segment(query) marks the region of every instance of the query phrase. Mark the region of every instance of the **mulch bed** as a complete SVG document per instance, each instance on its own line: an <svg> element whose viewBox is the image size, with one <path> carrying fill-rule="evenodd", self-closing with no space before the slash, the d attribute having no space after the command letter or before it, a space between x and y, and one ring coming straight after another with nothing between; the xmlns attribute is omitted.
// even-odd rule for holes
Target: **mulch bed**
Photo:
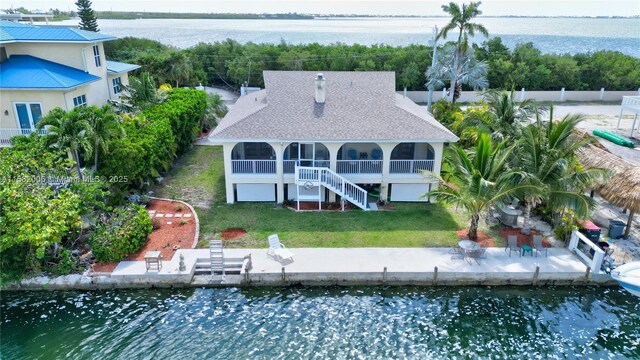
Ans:
<svg viewBox="0 0 640 360"><path fill-rule="evenodd" d="M194 215L188 207L183 205L181 210L177 202L153 199L146 210L154 210L158 213L167 214L191 214L190 218L153 218L160 226L149 235L146 243L138 252L131 254L124 259L124 261L143 261L145 253L149 251L160 251L164 261L171 260L175 252L174 247L181 248L192 248L196 229ZM119 262L98 262L93 265L93 272L109 272L113 271ZM181 219L186 221L181 225ZM171 221L171 225L166 223Z"/></svg>
<svg viewBox="0 0 640 360"><path fill-rule="evenodd" d="M244 229L240 228L229 228L224 230L223 230L220 235L224 240L238 240L245 236L247 232Z"/></svg>
<svg viewBox="0 0 640 360"><path fill-rule="evenodd" d="M518 246L527 245L531 246L533 241L533 235L539 235L538 231L531 229L530 235L526 235L521 233L521 228L504 228L499 230L499 233L503 236L506 241L509 235L516 235L518 240ZM552 245L547 239L543 237L542 242L545 247L552 247Z"/></svg>
<svg viewBox="0 0 640 360"><path fill-rule="evenodd" d="M486 247L494 247L496 246L492 238L487 235L481 231L477 231L478 239L476 240L481 246ZM468 229L462 229L456 231L457 237L458 235L459 240L468 240L469 238L467 234L468 233Z"/></svg>

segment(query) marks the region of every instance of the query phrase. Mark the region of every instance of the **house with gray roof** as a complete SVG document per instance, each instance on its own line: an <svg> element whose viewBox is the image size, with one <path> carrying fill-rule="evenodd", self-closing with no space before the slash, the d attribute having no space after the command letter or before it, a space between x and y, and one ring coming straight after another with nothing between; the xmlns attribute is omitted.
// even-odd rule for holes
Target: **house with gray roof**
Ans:
<svg viewBox="0 0 640 360"><path fill-rule="evenodd" d="M303 71L263 71L265 89L242 96L210 134L208 140L211 145L223 145L227 202L246 201L274 201L280 203L286 200L304 202L347 201L365 210L376 209L376 200L407 201L428 201L422 196L438 184L435 178L423 175L425 170L440 173L443 149L446 143L459 140L456 136L432 117L426 110L395 91L395 74L391 72L326 72L322 73Z"/></svg>

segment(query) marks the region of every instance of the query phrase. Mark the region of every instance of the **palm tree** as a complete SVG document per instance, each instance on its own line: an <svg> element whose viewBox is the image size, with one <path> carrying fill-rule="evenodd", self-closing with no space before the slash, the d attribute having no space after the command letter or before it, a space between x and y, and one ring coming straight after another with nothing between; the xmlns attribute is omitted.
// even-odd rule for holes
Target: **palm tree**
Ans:
<svg viewBox="0 0 640 360"><path fill-rule="evenodd" d="M482 133L478 135L477 145L474 153L470 154L460 147L453 145L447 151L445 160L451 168L451 179L453 183L444 181L438 176L440 183L439 188L427 194L429 196L434 196L441 202L462 207L469 211L471 218L468 234L469 239L476 240L480 216L489 206L496 202L506 200L527 189L531 190L536 187L526 184L520 185L504 182L506 166L512 152L510 148L505 149L505 142L500 143L494 147L488 134Z"/></svg>
<svg viewBox="0 0 640 360"><path fill-rule="evenodd" d="M478 9L481 3L480 1L472 2L468 5L462 3L462 8L454 2L442 6L443 10L451 15L451 19L449 23L441 29L435 39L446 38L450 31L457 29L459 32L452 64L452 72L450 88L450 99L453 103L453 97L456 86L457 76L461 58L465 55L469 48L469 36L473 37L476 32L488 37L488 31L483 25L471 22L473 18L483 13Z"/></svg>
<svg viewBox="0 0 640 360"><path fill-rule="evenodd" d="M224 117L228 111L228 107L222 98L219 94L209 94L207 97L207 106L206 110L205 115L201 124L201 131L207 131L212 128L216 125L218 121Z"/></svg>
<svg viewBox="0 0 640 360"><path fill-rule="evenodd" d="M514 92L487 90L484 95L489 112L488 118L483 112L469 111L462 122L462 127L474 127L490 133L494 140L501 141L507 138L519 138L522 128L529 122L534 113L535 107L534 101L530 99L525 100L520 103L516 102Z"/></svg>
<svg viewBox="0 0 640 360"><path fill-rule="evenodd" d="M121 96L122 103L119 104L124 111L131 113L146 109L165 100L165 91L158 91L156 88L155 82L152 77L148 72L143 72L138 79L138 77L129 77L129 85L125 86L125 91Z"/></svg>
<svg viewBox="0 0 640 360"><path fill-rule="evenodd" d="M543 123L540 118L539 112L536 108L536 123L528 126L523 130L522 137L517 144L517 156L515 157L518 169L510 174L510 182L514 184L527 184L534 185L538 191L532 192L524 191L525 207L523 233L529 233L531 212L536 206L543 202L553 211L571 209L579 217L586 217L595 204L594 200L582 192L593 183L607 175L603 169L585 168L579 165L574 152L591 140L577 137L574 132L577 125L584 119L582 115L574 114L569 114L554 124L553 117L553 107L551 107L549 121Z"/></svg>
<svg viewBox="0 0 640 360"><path fill-rule="evenodd" d="M109 153L108 145L110 139L124 135L124 130L122 124L122 118L114 112L113 108L109 105L105 105L100 108L94 106L82 108L81 113L81 117L88 122L91 129L91 133L90 140L93 144L94 158L94 171L98 170L98 160L99 152Z"/></svg>
<svg viewBox="0 0 640 360"><path fill-rule="evenodd" d="M90 124L81 116L83 110L81 106L68 113L59 108L54 109L37 124L37 128L41 129L47 125L46 141L49 146L67 151L71 159L75 161L78 175L82 180L82 172L80 168L80 160L79 151L91 152L91 143L88 139L92 136Z"/></svg>
<svg viewBox="0 0 640 360"><path fill-rule="evenodd" d="M445 81L449 80L453 85L450 91L450 100L453 104L460 94L459 88L464 84L474 88L486 88L489 84L487 79L488 67L487 63L483 61L478 61L475 57L473 51L467 51L461 55L457 55L457 49L452 45L447 45L437 54L435 65L431 67L427 70L426 75L429 80L426 85L429 87L439 88L445 86Z"/></svg>

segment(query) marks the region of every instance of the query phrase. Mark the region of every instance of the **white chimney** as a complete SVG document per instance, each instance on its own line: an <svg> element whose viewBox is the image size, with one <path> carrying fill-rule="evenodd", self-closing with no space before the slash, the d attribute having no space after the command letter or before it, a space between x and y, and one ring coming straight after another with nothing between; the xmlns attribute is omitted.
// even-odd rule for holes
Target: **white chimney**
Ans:
<svg viewBox="0 0 640 360"><path fill-rule="evenodd" d="M319 73L316 78L315 81L315 102L320 104L324 104L325 102L326 90L326 81L324 77L323 78L323 74Z"/></svg>

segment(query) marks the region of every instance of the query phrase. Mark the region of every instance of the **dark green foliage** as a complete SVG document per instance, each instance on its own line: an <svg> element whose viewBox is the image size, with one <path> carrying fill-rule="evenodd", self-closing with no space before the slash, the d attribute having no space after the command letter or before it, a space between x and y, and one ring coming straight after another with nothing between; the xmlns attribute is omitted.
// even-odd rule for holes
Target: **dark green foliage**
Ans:
<svg viewBox="0 0 640 360"><path fill-rule="evenodd" d="M162 118L153 120L139 116L124 121L125 137L112 140L109 145L111 152L104 156L99 173L104 176L119 180L113 185L126 188L133 187L142 187L144 182L159 176L160 172L168 169L175 156L175 138L168 119Z"/></svg>
<svg viewBox="0 0 640 360"><path fill-rule="evenodd" d="M127 136L112 140L109 145L110 152L104 155L101 163L100 174L107 177L118 179L116 185L122 188L139 188L168 169L177 154L181 154L189 148L198 135L207 104L206 94L202 91L190 89L173 89L167 93L167 101L142 111L139 115L124 121L124 131Z"/></svg>
<svg viewBox="0 0 640 360"><path fill-rule="evenodd" d="M93 253L98 261L120 261L128 255L137 251L145 244L147 237L152 232L152 225L151 220L145 208L138 205L129 205L131 206L116 208L113 212L106 216L97 223L95 231L91 236L89 240Z"/></svg>
<svg viewBox="0 0 640 360"><path fill-rule="evenodd" d="M105 53L112 60L136 63L152 74L158 84L168 83L175 84L177 78L181 85L196 86L200 83L209 85L239 87L248 79L249 85L263 87L262 70L348 71L395 71L397 91L407 86L408 90L426 90L425 72L431 65L432 48L422 45L395 46L383 45L364 46L359 44L349 45L342 44L322 45L316 43L295 45L286 43L272 44L239 43L230 39L220 42L199 44L186 50L176 50L151 40L131 38L125 38L105 43ZM513 51L507 48L498 36L480 45L473 45L477 59L488 63L488 78L490 88L497 89L557 90L564 87L568 90L598 90L603 86L609 90L635 90L640 82L640 59L614 51L601 51L590 54L542 54L530 43L518 45ZM186 54L190 63L185 62L177 53ZM171 63L176 59L183 63L178 67Z"/></svg>
<svg viewBox="0 0 640 360"><path fill-rule="evenodd" d="M80 18L79 29L95 32L99 32L96 16L92 8L92 2L89 0L77 0L75 4L78 8L78 15Z"/></svg>
<svg viewBox="0 0 640 360"><path fill-rule="evenodd" d="M143 111L143 115L150 119L157 121L161 119L167 119L171 125L177 146L177 155L181 154L190 148L199 133L201 121L204 117L207 104L207 100L206 93L198 90L177 88L170 91L167 97L167 101L158 105Z"/></svg>

